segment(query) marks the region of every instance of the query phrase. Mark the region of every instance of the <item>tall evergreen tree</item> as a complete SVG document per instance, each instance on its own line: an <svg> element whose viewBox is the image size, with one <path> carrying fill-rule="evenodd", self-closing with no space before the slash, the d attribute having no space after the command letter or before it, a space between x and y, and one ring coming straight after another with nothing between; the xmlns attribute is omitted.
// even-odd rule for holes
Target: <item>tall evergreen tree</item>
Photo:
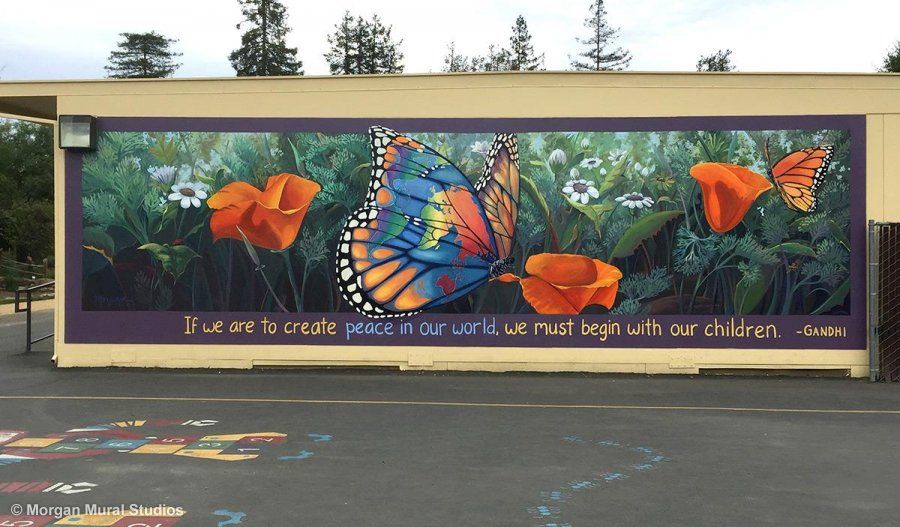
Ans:
<svg viewBox="0 0 900 527"><path fill-rule="evenodd" d="M468 56L457 53L455 47L455 42L451 42L447 47L447 53L445 56L442 71L447 72L464 72L473 71L472 60Z"/></svg>
<svg viewBox="0 0 900 527"><path fill-rule="evenodd" d="M285 6L279 0L237 0L241 7L244 20L236 26L239 30L245 24L250 27L242 34L241 46L229 55L229 59L238 76L268 76L303 75L302 62L297 56L297 48L291 48L286 45L286 36L290 29L287 25L287 15Z"/></svg>
<svg viewBox="0 0 900 527"><path fill-rule="evenodd" d="M880 71L885 72L900 73L900 41L898 41L891 50L889 50L883 61L883 63Z"/></svg>
<svg viewBox="0 0 900 527"><path fill-rule="evenodd" d="M354 18L349 12L345 12L341 21L335 27L335 32L328 36L329 50L324 55L332 74L366 74L399 73L403 71L403 55L399 48L403 40L394 40L391 26L385 25L376 13L370 21L360 17Z"/></svg>
<svg viewBox="0 0 900 527"><path fill-rule="evenodd" d="M326 38L331 48L324 56L329 65L331 74L349 74L359 72L360 68L359 62L361 50L359 48L360 39L358 33L360 29L358 19L354 17L346 10L341 20L335 27L335 32Z"/></svg>
<svg viewBox="0 0 900 527"><path fill-rule="evenodd" d="M577 55L577 58L570 58L572 67L582 70L604 71L611 70L621 70L627 68L632 59L630 52L620 47L613 48L614 41L617 37L619 30L609 26L603 0L593 0L590 7L590 16L586 18L584 24L590 31L590 36L586 38L576 38L577 42L583 45L585 49Z"/></svg>
<svg viewBox="0 0 900 527"><path fill-rule="evenodd" d="M532 37L528 29L525 18L519 14L512 28L512 33L510 37L510 70L534 70L543 69L544 54L536 55L532 43Z"/></svg>
<svg viewBox="0 0 900 527"><path fill-rule="evenodd" d="M703 56L698 61L696 66L697 72L727 72L734 71L736 67L731 60L732 49L725 49L719 50L712 54Z"/></svg>
<svg viewBox="0 0 900 527"><path fill-rule="evenodd" d="M169 77L182 65L175 62L175 58L182 54L173 51L172 46L178 40L166 38L155 31L141 33L121 33L122 40L117 44L117 48L110 53L106 69L110 78L160 78Z"/></svg>
<svg viewBox="0 0 900 527"><path fill-rule="evenodd" d="M473 71L510 71L512 68L512 54L509 50L497 45L491 44L488 49L488 55L473 57L472 62Z"/></svg>

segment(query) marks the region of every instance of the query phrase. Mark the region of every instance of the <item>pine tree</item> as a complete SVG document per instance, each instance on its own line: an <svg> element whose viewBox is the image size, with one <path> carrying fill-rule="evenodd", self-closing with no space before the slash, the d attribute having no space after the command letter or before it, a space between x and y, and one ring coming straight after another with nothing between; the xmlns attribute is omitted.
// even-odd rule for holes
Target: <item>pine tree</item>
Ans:
<svg viewBox="0 0 900 527"><path fill-rule="evenodd" d="M889 50L883 61L883 64L880 71L883 72L887 72L900 73L900 40L895 44L893 49Z"/></svg>
<svg viewBox="0 0 900 527"><path fill-rule="evenodd" d="M122 40L117 45L118 49L111 51L108 60L109 64L105 68L110 78L160 78L169 77L181 66L173 60L182 54L174 52L171 48L178 40L166 38L155 31L141 33L121 33Z"/></svg>
<svg viewBox="0 0 900 527"><path fill-rule="evenodd" d="M473 71L510 71L512 68L512 52L502 47L493 44L489 46L487 55L482 57L479 56L473 57L472 62Z"/></svg>
<svg viewBox="0 0 900 527"><path fill-rule="evenodd" d="M229 55L229 59L238 76L264 76L303 75L302 62L297 57L297 48L287 47L285 38L290 29L286 24L287 15L285 6L279 0L237 0L241 7L244 20L236 26L239 30L244 23L250 26L242 35L240 47Z"/></svg>
<svg viewBox="0 0 900 527"><path fill-rule="evenodd" d="M543 69L544 55L536 56L531 42L532 37L528 29L525 18L519 14L512 28L512 33L510 39L510 58L509 69L514 71L525 70L534 70Z"/></svg>
<svg viewBox="0 0 900 527"><path fill-rule="evenodd" d="M370 21L360 17L354 18L349 12L345 12L340 23L335 26L335 32L328 36L329 51L324 55L332 74L366 74L399 73L403 71L403 55L399 48L403 40L394 41L392 34L392 27L384 25L378 15L374 15Z"/></svg>
<svg viewBox="0 0 900 527"><path fill-rule="evenodd" d="M698 72L727 72L734 71L736 67L731 60L732 49L723 49L709 55L701 56L697 63L696 68Z"/></svg>
<svg viewBox="0 0 900 527"><path fill-rule="evenodd" d="M585 39L576 38L577 42L583 45L586 49L578 54L578 58L570 58L572 67L582 70L604 71L613 70L619 70L627 68L632 59L630 52L620 47L612 48L613 42L618 35L619 30L609 26L603 0L593 0L590 9L591 16L585 19L584 26L590 30L590 37Z"/></svg>
<svg viewBox="0 0 900 527"><path fill-rule="evenodd" d="M369 38L371 39L373 51L370 56L371 67L369 73L402 73L404 68L402 62L404 57L398 46L402 45L402 40L394 41L392 37L392 27L383 24L376 13L369 24Z"/></svg>
<svg viewBox="0 0 900 527"><path fill-rule="evenodd" d="M472 61L469 57L457 53L455 47L455 42L451 42L447 47L448 51L444 59L444 65L441 71L448 72L462 72L475 71L472 65Z"/></svg>
<svg viewBox="0 0 900 527"><path fill-rule="evenodd" d="M346 10L340 23L335 26L336 32L327 37L330 48L329 52L325 54L325 58L329 65L331 74L349 74L358 72L360 68L359 64L360 54L359 44L361 40L358 35L360 29L359 19L355 18Z"/></svg>

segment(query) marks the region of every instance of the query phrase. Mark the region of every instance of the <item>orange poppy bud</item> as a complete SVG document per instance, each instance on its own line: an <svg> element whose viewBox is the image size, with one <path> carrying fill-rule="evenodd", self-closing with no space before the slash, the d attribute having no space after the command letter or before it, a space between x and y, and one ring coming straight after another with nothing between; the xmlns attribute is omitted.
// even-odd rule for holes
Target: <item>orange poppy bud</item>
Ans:
<svg viewBox="0 0 900 527"><path fill-rule="evenodd" d="M742 220L756 199L762 194L772 188L772 183L765 177L744 167L731 164L706 162L691 167L690 175L700 183L705 216L709 225L715 232L726 233L738 225Z"/></svg>
<svg viewBox="0 0 900 527"><path fill-rule="evenodd" d="M525 269L531 276L522 278L507 272L496 279L503 282L518 281L521 285L524 297L538 314L578 314L590 305L602 305L608 309L612 308L618 289L618 282L623 276L619 269L602 261L575 254L557 254L543 253L529 257Z"/></svg>
<svg viewBox="0 0 900 527"><path fill-rule="evenodd" d="M268 178L265 190L261 191L246 182L234 182L225 186L207 200L207 205L215 210L210 220L210 227L215 241L224 238L242 239L238 227L254 246L274 250L282 250L293 244L312 200L321 189L318 183L292 174L282 173Z"/></svg>

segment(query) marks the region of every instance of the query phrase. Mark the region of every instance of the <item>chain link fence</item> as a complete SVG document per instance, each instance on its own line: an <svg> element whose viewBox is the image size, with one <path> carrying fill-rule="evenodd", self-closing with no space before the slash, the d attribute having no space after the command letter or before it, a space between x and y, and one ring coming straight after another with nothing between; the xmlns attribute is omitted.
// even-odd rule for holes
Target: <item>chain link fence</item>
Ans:
<svg viewBox="0 0 900 527"><path fill-rule="evenodd" d="M880 223L869 221L869 319L870 379L900 382L900 223Z"/></svg>

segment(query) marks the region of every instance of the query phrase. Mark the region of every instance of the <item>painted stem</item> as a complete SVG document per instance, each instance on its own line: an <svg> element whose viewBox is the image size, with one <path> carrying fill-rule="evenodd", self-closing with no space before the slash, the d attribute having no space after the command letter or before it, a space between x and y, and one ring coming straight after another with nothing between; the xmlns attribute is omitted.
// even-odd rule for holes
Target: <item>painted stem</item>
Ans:
<svg viewBox="0 0 900 527"><path fill-rule="evenodd" d="M297 284L291 259L288 248L282 252L285 263L286 270L293 295L297 312L302 312L303 310L302 302L300 293L298 291ZM305 279L304 284L305 286Z"/></svg>
<svg viewBox="0 0 900 527"><path fill-rule="evenodd" d="M272 295L272 297L276 303L283 312L288 313L288 309L283 304L275 293L264 271L262 266L255 268L260 274L268 290L268 293Z"/></svg>

